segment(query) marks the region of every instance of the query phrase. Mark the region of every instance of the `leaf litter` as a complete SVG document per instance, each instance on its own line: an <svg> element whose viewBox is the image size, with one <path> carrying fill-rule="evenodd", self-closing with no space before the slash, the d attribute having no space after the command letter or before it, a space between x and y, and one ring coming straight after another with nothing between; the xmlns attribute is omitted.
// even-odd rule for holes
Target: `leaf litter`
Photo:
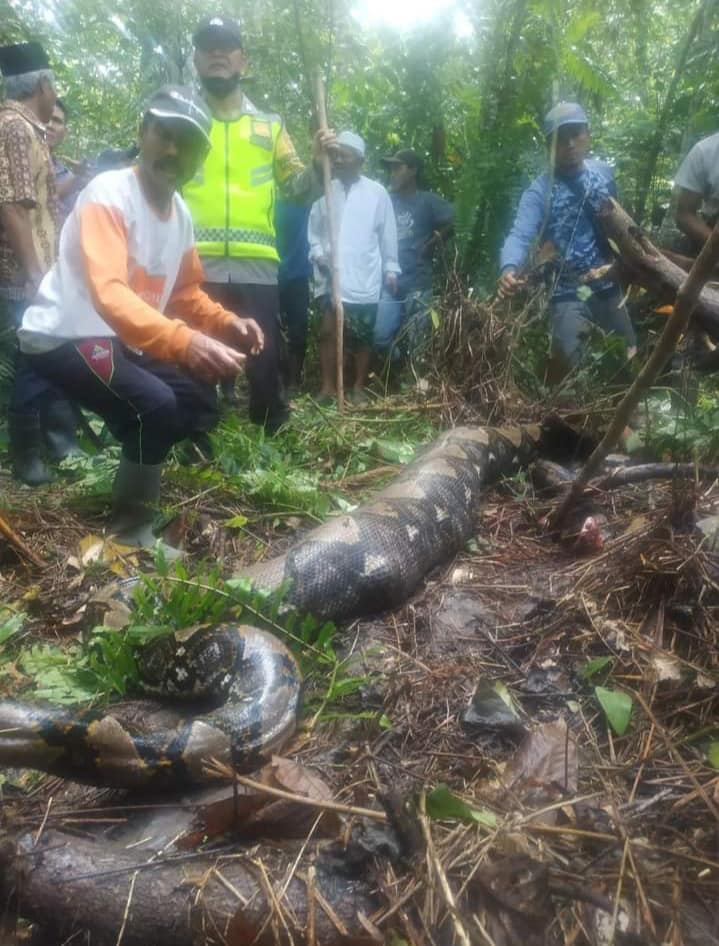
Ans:
<svg viewBox="0 0 719 946"><path fill-rule="evenodd" d="M603 547L580 559L572 544L551 545L540 523L555 501L536 496L521 478L488 493L478 515L477 545L429 577L424 592L396 612L341 628L332 643L343 662L372 647L372 675L328 684L327 665L309 670L307 715L293 743L258 778L293 795L375 809L388 820L383 824L347 814L298 813L299 806L230 786L223 789L225 814L231 812L233 844L256 851L259 837L296 827L305 841L297 871L329 845L349 862L353 834L366 828L356 869L377 894L377 906L365 924L388 943L422 946L462 940L460 929L472 944L682 944L697 946L719 941L719 851L717 843L719 800L719 725L716 721L719 672L719 559L690 529L675 526L683 499L667 484L626 487L592 497L609 524ZM172 502L186 502L184 524L191 551L225 566L283 548L282 493L269 496L273 519L261 519L255 505L240 505L229 489L202 496L202 484L179 471ZM11 771L3 788L4 816L17 828L78 826L109 839L138 816L132 796L74 787L48 776L29 782ZM21 635L28 655L44 645L68 653L78 640L63 624L109 576L103 562L89 562L79 591L73 569L58 563L20 606L27 623L10 625L3 655ZM514 408L512 387L489 366L506 341L507 326L487 313L475 351L490 351L489 363L478 357L447 373L436 402L439 417L456 423L507 419ZM20 523L26 536L75 550L82 535L99 532L93 514L67 516L49 505ZM455 630L451 648L433 647L432 624L452 590L477 603L477 620L447 621ZM358 477L372 472L371 458L334 454L321 476ZM464 307L441 331L463 335L475 331L474 315ZM499 714L513 726L464 725L469 709ZM423 791L432 855L416 825ZM375 483L370 476L344 494L354 503ZM13 564L13 600L22 599L23 566ZM694 501L698 515L716 500L715 486ZM202 517L233 524L205 534ZM239 827L234 821L243 796L251 799ZM202 829L189 843L202 846L209 831ZM120 824L107 832L108 808ZM288 516L308 509L292 500ZM220 817L211 833L228 831ZM22 690L22 674L7 685ZM358 443L379 437L370 430ZM462 377L462 395L451 388Z"/></svg>

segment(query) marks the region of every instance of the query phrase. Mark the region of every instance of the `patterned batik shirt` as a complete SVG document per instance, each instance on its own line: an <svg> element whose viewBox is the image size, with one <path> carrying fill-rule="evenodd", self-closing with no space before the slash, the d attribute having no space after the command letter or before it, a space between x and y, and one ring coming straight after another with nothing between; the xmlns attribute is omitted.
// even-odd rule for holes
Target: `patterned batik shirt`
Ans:
<svg viewBox="0 0 719 946"><path fill-rule="evenodd" d="M45 138L45 127L30 109L18 101L8 100L0 106L0 204L21 204L27 208L35 251L42 271L47 272L56 258L57 238L55 181L51 158ZM16 256L0 223L0 296L22 301L27 295L27 275Z"/></svg>
<svg viewBox="0 0 719 946"><path fill-rule="evenodd" d="M611 254L606 241L598 239L597 228L593 221L604 203L611 197L617 196L611 167L602 162L589 158L579 172L570 176L557 174L553 177L548 173L541 174L522 195L514 224L502 250L500 262L501 270L511 267L518 270L526 261L532 244L538 239L551 241L560 260L559 271L552 296L555 300L575 298L580 276L611 261ZM592 290L600 292L613 289L615 284L606 280L592 282Z"/></svg>

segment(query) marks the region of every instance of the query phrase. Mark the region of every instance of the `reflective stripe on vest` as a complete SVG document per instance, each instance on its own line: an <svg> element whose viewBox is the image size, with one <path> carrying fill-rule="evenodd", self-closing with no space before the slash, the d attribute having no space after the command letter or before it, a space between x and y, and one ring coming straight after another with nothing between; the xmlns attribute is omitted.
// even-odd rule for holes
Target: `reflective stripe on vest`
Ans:
<svg viewBox="0 0 719 946"><path fill-rule="evenodd" d="M202 169L183 189L183 196L192 214L197 248L200 256L279 261L275 243L274 216L275 187L274 176L274 150L282 125L278 115L246 114L232 122L213 121L211 135L212 147Z"/></svg>

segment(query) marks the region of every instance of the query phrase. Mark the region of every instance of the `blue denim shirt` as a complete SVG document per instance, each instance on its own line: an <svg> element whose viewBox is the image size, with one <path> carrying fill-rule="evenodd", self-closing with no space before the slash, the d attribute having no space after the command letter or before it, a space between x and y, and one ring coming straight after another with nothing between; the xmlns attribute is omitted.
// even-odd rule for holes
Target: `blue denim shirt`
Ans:
<svg viewBox="0 0 719 946"><path fill-rule="evenodd" d="M564 263L552 295L554 301L576 298L577 276L612 260L607 247L598 242L587 205L596 213L606 199L617 194L612 170L606 163L588 158L579 172L570 177L557 173L553 180L549 172L542 173L522 194L514 223L501 251L500 266L502 271L508 267L519 268L526 260L531 246L541 232L543 240L551 240ZM610 279L591 284L594 291L605 291L615 288Z"/></svg>

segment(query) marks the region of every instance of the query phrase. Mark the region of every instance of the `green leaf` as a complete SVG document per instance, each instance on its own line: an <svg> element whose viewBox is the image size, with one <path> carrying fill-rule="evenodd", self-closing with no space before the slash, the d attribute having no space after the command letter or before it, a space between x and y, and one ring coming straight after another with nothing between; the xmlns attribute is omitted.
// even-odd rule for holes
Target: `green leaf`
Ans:
<svg viewBox="0 0 719 946"><path fill-rule="evenodd" d="M633 704L632 698L627 694L621 691L597 686L595 690L596 697L602 708L611 727L618 736L623 735L629 725Z"/></svg>
<svg viewBox="0 0 719 946"><path fill-rule="evenodd" d="M368 446L371 451L382 459L392 463L405 464L411 461L414 457L415 453L415 449L412 445L405 442L380 438L376 438L369 442Z"/></svg>
<svg viewBox="0 0 719 946"><path fill-rule="evenodd" d="M433 820L456 820L477 823L488 828L495 828L497 824L496 814L487 809L477 809L464 802L460 797L451 792L446 784L440 784L426 796L426 807L427 813Z"/></svg>
<svg viewBox="0 0 719 946"><path fill-rule="evenodd" d="M613 658L609 656L603 656L590 659L578 670L578 675L587 681L594 675L600 672L613 663Z"/></svg>
<svg viewBox="0 0 719 946"><path fill-rule="evenodd" d="M246 516L239 514L235 516L223 521L223 525L228 528L235 529L241 529L247 524L248 520Z"/></svg>
<svg viewBox="0 0 719 946"><path fill-rule="evenodd" d="M24 613L16 613L9 618L0 625L0 645L1 645L22 628L26 617Z"/></svg>
<svg viewBox="0 0 719 946"><path fill-rule="evenodd" d="M712 741L709 745L707 753L709 763L715 770L719 770L719 741Z"/></svg>
<svg viewBox="0 0 719 946"><path fill-rule="evenodd" d="M586 302L593 294L592 290L589 286L585 285L581 285L577 287L576 293L577 297L580 301Z"/></svg>
<svg viewBox="0 0 719 946"><path fill-rule="evenodd" d="M435 331L439 329L441 319L440 315L435 308L430 308L430 315L432 323L433 328Z"/></svg>

